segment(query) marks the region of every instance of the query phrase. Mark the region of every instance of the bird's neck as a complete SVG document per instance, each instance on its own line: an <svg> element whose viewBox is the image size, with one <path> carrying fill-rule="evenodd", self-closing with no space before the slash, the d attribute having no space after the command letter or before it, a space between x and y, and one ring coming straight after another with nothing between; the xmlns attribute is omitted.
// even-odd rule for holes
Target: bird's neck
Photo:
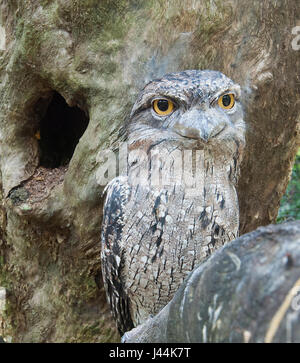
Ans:
<svg viewBox="0 0 300 363"><path fill-rule="evenodd" d="M215 146L211 147L210 145L200 148L196 148L188 149L180 147L174 143L162 143L155 145L136 145L130 148L128 156L128 174L130 184L139 184L148 188L161 189L169 189L175 186L180 186L182 190L193 193L203 189L205 186L214 184L219 185L225 185L229 184L234 187L237 183L240 157L238 150L233 148L219 149Z"/></svg>

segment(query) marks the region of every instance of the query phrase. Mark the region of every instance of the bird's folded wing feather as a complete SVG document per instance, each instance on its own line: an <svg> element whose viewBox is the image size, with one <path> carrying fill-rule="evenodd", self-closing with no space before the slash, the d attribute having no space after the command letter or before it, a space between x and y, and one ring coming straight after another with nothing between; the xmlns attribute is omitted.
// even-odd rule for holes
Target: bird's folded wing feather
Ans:
<svg viewBox="0 0 300 363"><path fill-rule="evenodd" d="M130 313L129 300L124 289L124 280L121 276L122 266L124 262L124 258L122 242L123 238L122 234L124 223L124 214L127 202L130 195L130 187L127 181L127 177L119 177L112 180L107 186L105 190L106 196L102 226L102 250L101 254L102 266L102 271L104 278L104 284L114 317L117 322L118 328L121 335L134 327Z"/></svg>

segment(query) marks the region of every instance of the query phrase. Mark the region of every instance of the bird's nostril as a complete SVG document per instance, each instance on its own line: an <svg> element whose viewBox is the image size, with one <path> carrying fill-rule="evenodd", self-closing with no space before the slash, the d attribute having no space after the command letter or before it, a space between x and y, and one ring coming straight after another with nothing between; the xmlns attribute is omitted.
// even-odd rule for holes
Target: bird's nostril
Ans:
<svg viewBox="0 0 300 363"><path fill-rule="evenodd" d="M194 128L190 127L192 128L183 127L182 125L177 125L174 127L174 131L181 136L186 138L195 139L199 139L203 138L200 134L198 129ZM206 140L205 137L204 140Z"/></svg>

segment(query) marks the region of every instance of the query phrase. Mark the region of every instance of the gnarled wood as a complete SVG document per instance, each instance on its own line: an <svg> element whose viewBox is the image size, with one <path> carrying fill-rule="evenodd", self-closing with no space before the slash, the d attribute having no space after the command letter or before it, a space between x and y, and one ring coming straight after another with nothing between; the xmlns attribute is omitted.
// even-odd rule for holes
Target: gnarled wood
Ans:
<svg viewBox="0 0 300 363"><path fill-rule="evenodd" d="M211 342L300 342L300 301L299 297L300 287L300 222L291 222L283 224L261 227L227 244L192 272L184 282L172 300L157 316L124 335L124 342L166 342L170 343Z"/></svg>

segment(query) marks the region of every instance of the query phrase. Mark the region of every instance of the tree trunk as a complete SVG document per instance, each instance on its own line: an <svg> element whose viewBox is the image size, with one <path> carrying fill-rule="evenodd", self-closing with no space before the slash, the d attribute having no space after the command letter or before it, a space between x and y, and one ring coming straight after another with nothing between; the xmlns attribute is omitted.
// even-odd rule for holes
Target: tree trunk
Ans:
<svg viewBox="0 0 300 363"><path fill-rule="evenodd" d="M271 226L261 227L227 244L192 272L186 279L169 304L158 315L124 335L127 342L178 343L213 342L300 342L300 294L300 267L298 263L300 256L300 221Z"/></svg>
<svg viewBox="0 0 300 363"><path fill-rule="evenodd" d="M240 234L275 221L280 200L286 188L299 141L299 113L300 85L299 74L300 64L297 29L300 12L297 0L261 1L232 0L226 1L142 1L1 0L0 54L1 100L0 115L1 179L0 252L0 334L8 341L28 342L75 341L119 341L105 298L100 269L100 238L103 186L96 181L103 160L104 150L119 146L118 130L129 113L138 91L147 81L169 72L187 69L218 69L243 86L243 99L248 127L246 148L238 189L240 208ZM107 179L116 175L110 169Z"/></svg>

